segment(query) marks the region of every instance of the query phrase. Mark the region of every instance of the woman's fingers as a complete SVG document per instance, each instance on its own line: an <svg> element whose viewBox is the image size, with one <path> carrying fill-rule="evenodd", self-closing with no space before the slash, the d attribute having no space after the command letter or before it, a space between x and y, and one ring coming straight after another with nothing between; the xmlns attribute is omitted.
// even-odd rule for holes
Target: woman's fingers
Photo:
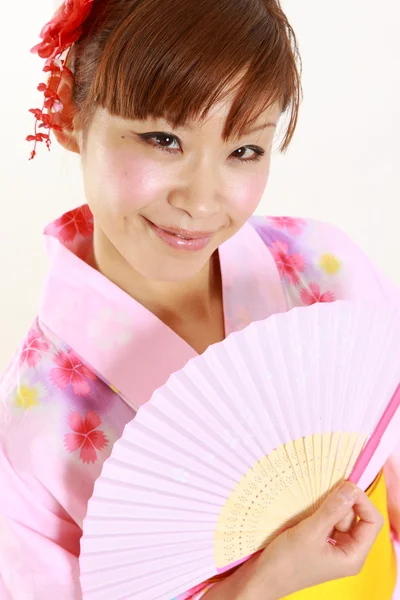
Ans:
<svg viewBox="0 0 400 600"><path fill-rule="evenodd" d="M329 581L356 575L361 571L383 523L383 517L365 493L350 482L346 482L328 495L315 513L294 526L286 530L267 546L254 563L245 568L238 568L238 577L249 577L249 581L245 581L241 589L251 590L247 596L255 600L262 600L265 596L266 582L274 582L277 592L275 597L285 597L297 591ZM337 544L328 544L327 539L331 534Z"/></svg>
<svg viewBox="0 0 400 600"><path fill-rule="evenodd" d="M351 509L344 518L339 521L335 526L335 531L343 533L347 533L353 528L357 521L357 517L355 511Z"/></svg>
<svg viewBox="0 0 400 600"><path fill-rule="evenodd" d="M384 523L384 519L382 515L365 493L360 491L353 508L359 520L352 529L350 533L352 539L356 545L364 546L364 545L368 546L370 542L375 540Z"/></svg>
<svg viewBox="0 0 400 600"><path fill-rule="evenodd" d="M356 565L362 565L365 561L383 525L384 520L382 515L365 493L359 490L353 508L354 513L356 518L352 527L345 532L341 532L337 527L333 537L337 543L336 548L342 552L350 561Z"/></svg>
<svg viewBox="0 0 400 600"><path fill-rule="evenodd" d="M333 528L344 519L346 519L349 512L352 508L359 491L355 485L349 482L346 482L334 491L325 499L323 503L311 518L314 523L316 535L328 537L331 533Z"/></svg>

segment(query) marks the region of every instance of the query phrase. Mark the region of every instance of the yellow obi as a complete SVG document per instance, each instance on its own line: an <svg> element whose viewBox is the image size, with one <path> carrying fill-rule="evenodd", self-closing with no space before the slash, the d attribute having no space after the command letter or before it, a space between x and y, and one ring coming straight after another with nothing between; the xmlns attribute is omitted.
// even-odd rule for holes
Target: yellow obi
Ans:
<svg viewBox="0 0 400 600"><path fill-rule="evenodd" d="M352 600L391 600L395 589L397 574L396 556L390 535L390 529L387 505L387 495L383 470L375 481L366 492L371 500L384 516L385 523L369 555L362 571L357 576L345 578L329 582L300 591L287 596L281 600Z"/></svg>

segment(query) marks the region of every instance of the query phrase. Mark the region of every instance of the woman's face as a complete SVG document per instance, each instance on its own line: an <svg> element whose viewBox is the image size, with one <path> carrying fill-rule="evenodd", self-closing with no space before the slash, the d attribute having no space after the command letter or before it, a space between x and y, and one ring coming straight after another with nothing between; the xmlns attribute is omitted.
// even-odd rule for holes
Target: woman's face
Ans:
<svg viewBox="0 0 400 600"><path fill-rule="evenodd" d="M268 126L258 131L250 132L234 142L224 143L221 136L229 105L219 104L204 123L191 123L192 127L173 130L166 121L129 121L111 115L102 108L97 111L81 151L85 190L88 203L94 215L97 247L103 257L108 253L111 260L123 260L142 276L157 281L181 281L192 278L201 271L217 248L240 229L254 212L264 192L269 176L272 145L280 113L279 104L266 111L254 126Z"/></svg>

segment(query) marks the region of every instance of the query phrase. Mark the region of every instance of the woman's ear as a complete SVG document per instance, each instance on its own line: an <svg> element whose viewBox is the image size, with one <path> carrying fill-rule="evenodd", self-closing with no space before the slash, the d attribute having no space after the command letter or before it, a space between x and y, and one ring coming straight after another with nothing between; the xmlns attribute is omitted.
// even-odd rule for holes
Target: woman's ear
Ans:
<svg viewBox="0 0 400 600"><path fill-rule="evenodd" d="M62 132L56 129L52 130L59 143L66 149L76 153L80 154L81 150L79 142L79 132L74 127L74 119L76 111L73 105L72 98L74 83L73 76L66 70L61 73L54 74L49 77L48 84L49 89L57 94L61 103L60 109L56 112L48 110L52 117L52 122L62 128Z"/></svg>

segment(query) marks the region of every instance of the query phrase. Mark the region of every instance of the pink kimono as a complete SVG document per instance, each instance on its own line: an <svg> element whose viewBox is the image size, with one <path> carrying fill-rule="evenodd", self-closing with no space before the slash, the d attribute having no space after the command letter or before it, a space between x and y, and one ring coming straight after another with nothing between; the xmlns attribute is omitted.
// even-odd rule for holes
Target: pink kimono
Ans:
<svg viewBox="0 0 400 600"><path fill-rule="evenodd" d="M0 382L0 600L78 600L82 597L79 581L79 556L81 529L95 481L115 442L140 405L149 400L154 390L165 383L171 373L183 367L196 353L188 344L155 316L85 262L92 244L93 220L88 206L84 205L66 214L46 228L46 237L51 264L39 314L21 346L12 359ZM294 307L339 299L366 299L400 304L400 290L387 280L356 245L336 227L309 219L253 217L235 236L220 247L226 334L242 329L251 322ZM394 456L386 465L392 529L395 539L400 540L400 463ZM194 600L202 597L210 586L204 585L180 597Z"/></svg>

